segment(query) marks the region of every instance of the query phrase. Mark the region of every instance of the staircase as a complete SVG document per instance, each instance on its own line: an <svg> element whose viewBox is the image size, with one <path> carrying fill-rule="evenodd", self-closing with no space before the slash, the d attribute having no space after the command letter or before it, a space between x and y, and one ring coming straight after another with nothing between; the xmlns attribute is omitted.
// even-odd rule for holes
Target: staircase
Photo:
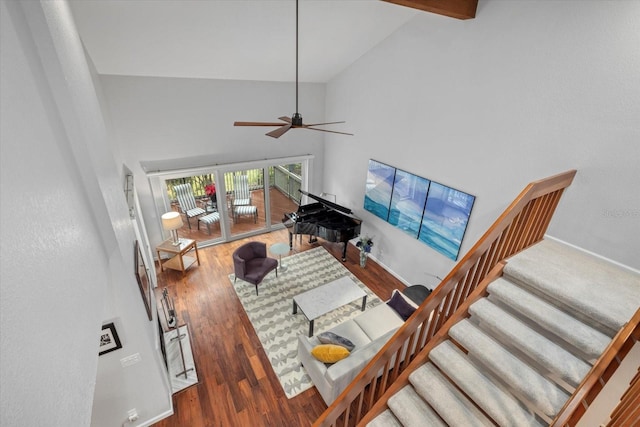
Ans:
<svg viewBox="0 0 640 427"><path fill-rule="evenodd" d="M451 326L438 344L430 350L424 364L407 368L408 382L386 400L387 408L366 425L372 427L405 426L545 426L550 424L615 336L640 308L640 275L563 244L546 239L506 260L501 276L491 282L484 297L478 299L468 306L468 316Z"/></svg>

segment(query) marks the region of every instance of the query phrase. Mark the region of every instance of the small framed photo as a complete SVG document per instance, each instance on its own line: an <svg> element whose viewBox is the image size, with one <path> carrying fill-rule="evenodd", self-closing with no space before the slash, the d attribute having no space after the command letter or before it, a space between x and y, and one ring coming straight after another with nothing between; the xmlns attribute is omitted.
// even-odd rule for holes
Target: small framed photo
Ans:
<svg viewBox="0 0 640 427"><path fill-rule="evenodd" d="M139 242L136 240L134 244L134 254L135 274L140 290L147 315L149 320L152 321L151 301L153 290L149 275L143 259Z"/></svg>
<svg viewBox="0 0 640 427"><path fill-rule="evenodd" d="M122 346L115 327L114 322L103 325L100 335L99 355L102 355L118 349L122 348Z"/></svg>

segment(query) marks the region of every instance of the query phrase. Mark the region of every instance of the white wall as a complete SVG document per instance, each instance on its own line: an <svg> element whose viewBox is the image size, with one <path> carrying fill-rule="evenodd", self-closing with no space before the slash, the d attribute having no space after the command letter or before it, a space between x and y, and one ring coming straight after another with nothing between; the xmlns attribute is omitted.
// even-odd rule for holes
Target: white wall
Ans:
<svg viewBox="0 0 640 427"><path fill-rule="evenodd" d="M477 196L460 254L465 254L504 209L529 182L573 168L579 170L573 184L565 194L548 234L632 267L640 269L640 48L640 2L564 1L482 1L475 20L460 21L429 14L420 14L327 85L327 111L345 121L356 135L348 140L328 135L325 154L324 189L338 195L338 202L354 208L364 221L363 232L375 236L373 255L412 283L436 284L425 272L444 276L454 262L362 209L368 159L373 158Z"/></svg>
<svg viewBox="0 0 640 427"><path fill-rule="evenodd" d="M1 1L1 10L1 150L1 281L1 375L2 393L0 417L2 426L44 425L57 426L84 425L107 426L122 425L130 408L137 408L142 423L170 410L170 391L156 344L155 322L147 320L133 272L133 245L136 235L126 207L120 170L114 161L89 68L66 2L27 2ZM102 323L114 320L123 345L121 349L98 358L98 341ZM143 362L123 369L119 359L138 352Z"/></svg>
<svg viewBox="0 0 640 427"><path fill-rule="evenodd" d="M160 223L157 212L140 162L168 163L176 169L310 154L314 155L314 183L321 183L323 164L322 132L291 130L277 140L264 135L274 127L233 127L234 121L276 121L279 116L291 116L295 111L295 84L288 83L115 76L100 76L110 115L123 159L135 174L141 205L150 239L153 245L160 243L163 239ZM306 123L324 122L324 84L300 84L299 109Z"/></svg>
<svg viewBox="0 0 640 427"><path fill-rule="evenodd" d="M481 2L477 19L463 22L423 13L362 58L327 86L327 102L323 85L302 85L300 110L307 121L348 120L344 130L356 132L354 137L328 135L323 155L323 133L293 131L276 141L264 136L261 128L233 128L233 120L268 120L293 113L293 84L115 77L101 76L119 153L112 148L82 49L65 2L16 2L2 0L1 7L1 232L1 425L121 425L127 410L136 406L143 420L170 409L165 378L155 348L153 323L146 320L133 274L132 245L136 236L122 195L120 161L134 170L148 227L158 226L139 161L211 156L224 163L311 153L317 156L314 192L336 193L338 203L354 208L365 221L363 232L375 235L374 255L410 282L433 283L425 273L446 274L453 262L362 210L367 161L371 157L478 196L463 247L464 253L529 181L572 168L578 169L577 179L564 197L550 234L633 267L640 268L638 167L640 131L639 31L640 2ZM115 319L125 348L97 358L97 336L102 322ZM122 369L120 358L139 352L144 363Z"/></svg>

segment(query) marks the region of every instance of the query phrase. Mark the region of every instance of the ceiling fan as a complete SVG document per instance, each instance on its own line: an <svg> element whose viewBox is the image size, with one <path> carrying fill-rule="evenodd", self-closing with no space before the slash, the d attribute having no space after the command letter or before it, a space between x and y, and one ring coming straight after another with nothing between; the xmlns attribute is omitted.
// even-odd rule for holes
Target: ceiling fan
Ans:
<svg viewBox="0 0 640 427"><path fill-rule="evenodd" d="M282 122L244 122L238 121L234 122L234 126L277 126L278 128L270 132L266 133L266 135L274 138L278 138L291 129L300 128L308 129L317 131L348 135L354 135L349 133L316 128L316 126L344 123L344 121L331 122L308 124L303 123L302 115L298 111L298 0L296 0L296 112L290 117L284 116L277 118Z"/></svg>

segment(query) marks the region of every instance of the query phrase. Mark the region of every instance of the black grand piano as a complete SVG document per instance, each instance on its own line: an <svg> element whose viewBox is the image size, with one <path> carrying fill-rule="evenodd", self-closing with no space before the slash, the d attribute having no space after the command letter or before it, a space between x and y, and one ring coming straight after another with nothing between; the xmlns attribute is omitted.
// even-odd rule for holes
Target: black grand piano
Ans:
<svg viewBox="0 0 640 427"><path fill-rule="evenodd" d="M352 215L352 210L302 190L298 190L303 194L317 201L318 202L305 205L300 205L297 212L286 213L282 221L289 230L289 237L290 249L293 249L293 234L306 234L310 236L309 240L311 244L319 237L331 242L343 242L344 246L342 258L342 261L346 261L346 253L348 241L360 234L362 220Z"/></svg>

